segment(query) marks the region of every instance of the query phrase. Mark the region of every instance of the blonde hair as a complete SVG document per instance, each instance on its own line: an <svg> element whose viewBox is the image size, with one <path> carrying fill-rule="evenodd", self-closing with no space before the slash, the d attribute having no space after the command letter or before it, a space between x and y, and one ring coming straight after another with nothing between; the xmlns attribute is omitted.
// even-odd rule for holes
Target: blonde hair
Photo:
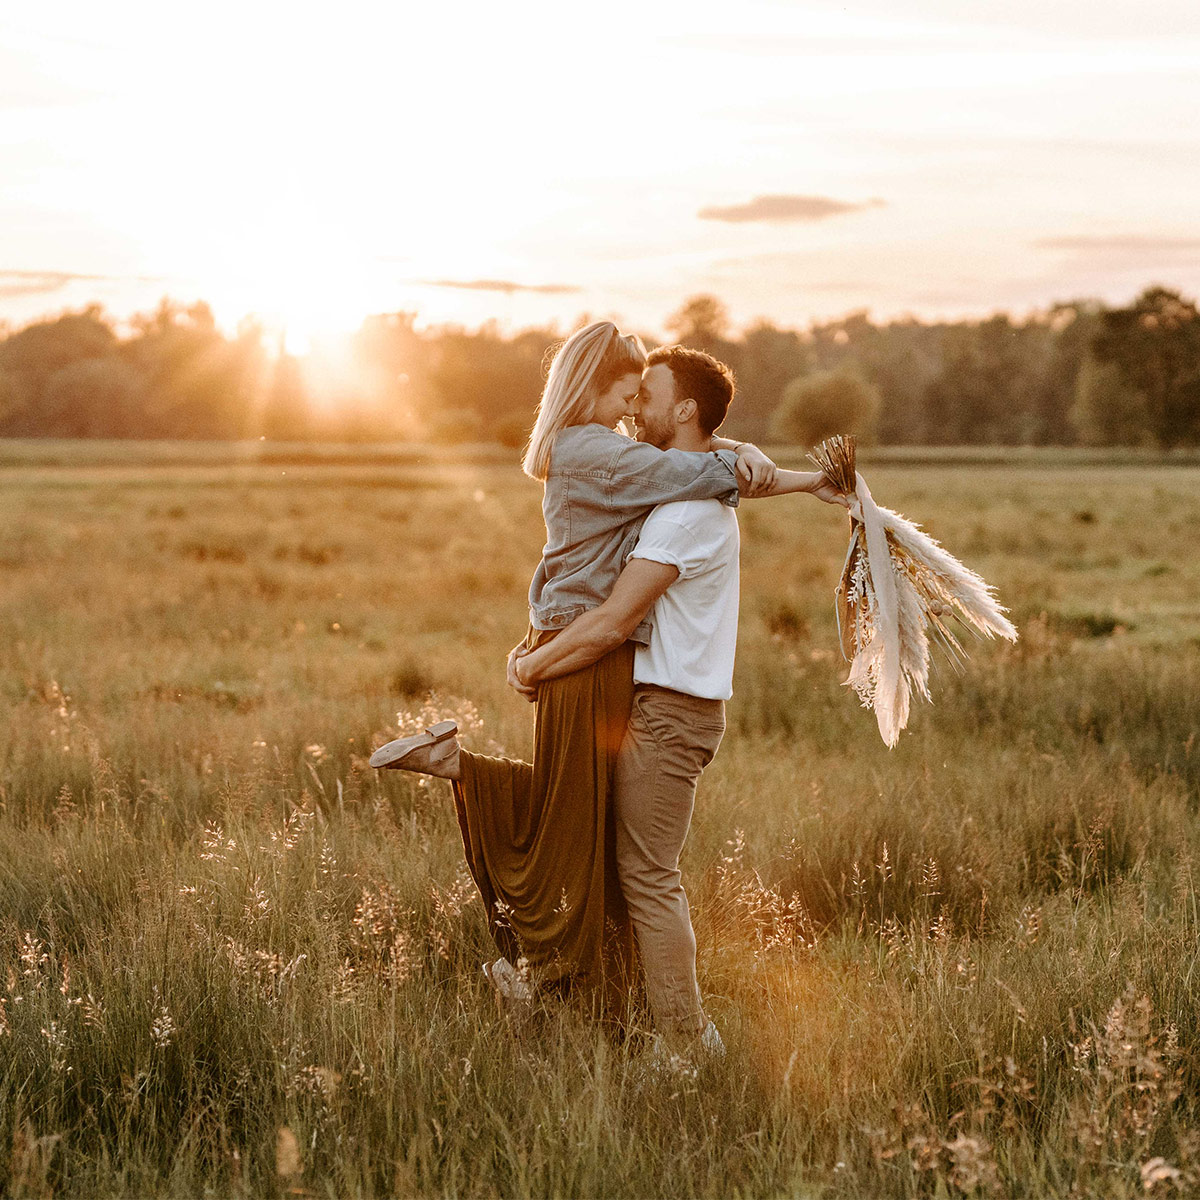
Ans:
<svg viewBox="0 0 1200 1200"><path fill-rule="evenodd" d="M592 418L596 398L625 374L641 372L647 354L637 336L622 335L613 323L605 321L591 324L573 334L559 347L552 361L522 465L526 475L544 481L549 472L551 450L556 434L566 427L587 423Z"/></svg>

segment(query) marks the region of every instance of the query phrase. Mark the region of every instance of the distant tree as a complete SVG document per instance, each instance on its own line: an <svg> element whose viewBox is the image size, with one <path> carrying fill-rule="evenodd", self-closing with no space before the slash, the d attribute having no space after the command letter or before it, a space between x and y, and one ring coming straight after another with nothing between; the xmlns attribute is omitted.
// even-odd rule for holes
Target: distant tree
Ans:
<svg viewBox="0 0 1200 1200"><path fill-rule="evenodd" d="M17 420L26 403L26 397L17 374L0 369L0 436L4 435L11 423Z"/></svg>
<svg viewBox="0 0 1200 1200"><path fill-rule="evenodd" d="M866 441L873 440L880 399L877 389L865 380L853 364L847 363L835 370L817 372L793 381L785 390L782 402L772 422L771 435L776 440L812 446L833 433L853 434Z"/></svg>
<svg viewBox="0 0 1200 1200"><path fill-rule="evenodd" d="M368 404L375 411L377 427L388 430L391 435L412 435L422 413L432 405L430 379L432 339L416 331L416 313L400 312L368 317L352 340L353 354L362 380Z"/></svg>
<svg viewBox="0 0 1200 1200"><path fill-rule="evenodd" d="M1115 365L1125 385L1144 396L1148 428L1155 441L1163 448L1200 441L1200 313L1193 302L1166 288L1156 287L1145 290L1130 307L1106 311L1092 348L1098 363Z"/></svg>
<svg viewBox="0 0 1200 1200"><path fill-rule="evenodd" d="M42 436L44 427L42 402L47 384L56 373L84 359L102 359L114 351L117 345L117 335L98 305L91 305L82 310L35 322L9 335L0 345L0 369L10 381L8 413L0 429L6 436Z"/></svg>
<svg viewBox="0 0 1200 1200"><path fill-rule="evenodd" d="M102 357L111 351L117 343L117 335L98 305L89 305L84 309L37 321L9 335L0 345L0 366L11 372L37 374L44 380L61 368L82 358Z"/></svg>
<svg viewBox="0 0 1200 1200"><path fill-rule="evenodd" d="M263 399L265 356L260 339L251 328L231 342L217 329L210 308L202 303L185 307L164 299L153 313L134 318L135 335L121 347L126 360L146 378L147 416L143 436L190 438L242 438L257 434L256 421Z"/></svg>
<svg viewBox="0 0 1200 1200"><path fill-rule="evenodd" d="M46 383L40 404L39 419L43 436L74 438L102 437L109 438L139 437L144 397L143 381L137 372L122 360L111 355L101 358L84 358L62 367Z"/></svg>
<svg viewBox="0 0 1200 1200"><path fill-rule="evenodd" d="M725 336L730 324L728 311L720 300L710 295L698 295L687 299L681 307L666 320L665 328L674 335L679 342L695 349L699 349L711 354L717 354L714 348L725 341Z"/></svg>
<svg viewBox="0 0 1200 1200"><path fill-rule="evenodd" d="M788 383L806 373L810 367L809 351L798 331L781 329L766 321L760 321L745 332L741 341L735 401L730 411L729 428L737 431L739 436L752 439L762 437L767 433L772 415L778 407Z"/></svg>
<svg viewBox="0 0 1200 1200"><path fill-rule="evenodd" d="M1075 398L1071 413L1071 420L1081 442L1087 445L1114 446L1154 445L1154 435L1150 425L1145 397L1127 385L1117 365L1113 363L1099 363L1090 356L1083 361L1076 380Z"/></svg>
<svg viewBox="0 0 1200 1200"><path fill-rule="evenodd" d="M1031 408L1045 374L1045 354L1049 344L1044 327L1035 322L1017 326L1007 314L999 314L981 322L949 325L944 328L941 373L927 386L924 399L925 439L937 444L1024 444L1032 440L1034 421Z"/></svg>
<svg viewBox="0 0 1200 1200"><path fill-rule="evenodd" d="M517 412L531 421L544 383L543 362L556 337L548 330L527 330L513 338L504 338L495 325L486 325L476 332L445 328L431 339L429 361L429 393L424 415L427 423L437 424L441 413L459 415L442 423L445 428L462 424L464 413L473 412L476 416L475 425L484 436L489 436L488 427Z"/></svg>
<svg viewBox="0 0 1200 1200"><path fill-rule="evenodd" d="M882 396L877 431L880 440L889 444L914 443L925 438L924 402L927 389L940 374L942 366L942 328L907 318L881 326L873 323L864 310L831 322L813 325L808 342L814 364L818 369L833 369L849 361L857 364L864 377L876 386Z"/></svg>
<svg viewBox="0 0 1200 1200"><path fill-rule="evenodd" d="M1093 299L1078 299L1053 305L1044 318L1043 325L1047 342L1044 355L1044 366L1039 385L1031 398L1030 417L1030 441L1043 445L1069 445L1078 442L1081 436L1080 419L1089 420L1080 406L1079 384L1081 373L1091 358L1091 343L1099 326L1104 307L1101 301Z"/></svg>
<svg viewBox="0 0 1200 1200"><path fill-rule="evenodd" d="M300 366L295 357L281 350L273 365L269 370L259 427L262 436L275 440L290 441L305 440L313 436L313 423L311 405Z"/></svg>

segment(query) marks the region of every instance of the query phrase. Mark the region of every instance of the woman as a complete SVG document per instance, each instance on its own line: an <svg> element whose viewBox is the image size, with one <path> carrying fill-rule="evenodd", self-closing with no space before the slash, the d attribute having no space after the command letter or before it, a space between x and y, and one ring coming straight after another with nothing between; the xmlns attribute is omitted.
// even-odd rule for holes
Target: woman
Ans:
<svg viewBox="0 0 1200 1200"><path fill-rule="evenodd" d="M459 750L453 722L443 722L422 734L390 743L372 755L371 765L419 771L451 778L467 861L485 904L493 937L508 960L526 959L537 982L620 1012L630 995L631 929L615 870L610 798L616 756L631 712L634 644L629 641L593 665L539 687L533 763L492 758ZM584 327L565 342L552 363L522 467L545 485L543 506L548 538L531 585L528 647L536 648L609 594L648 512L660 502L717 497L736 505L740 472L749 492L770 484L775 468L757 449L714 437L712 454L658 450L614 430L638 395L646 352L637 338L623 335L608 321ZM642 626L633 639L646 642L649 630Z"/></svg>

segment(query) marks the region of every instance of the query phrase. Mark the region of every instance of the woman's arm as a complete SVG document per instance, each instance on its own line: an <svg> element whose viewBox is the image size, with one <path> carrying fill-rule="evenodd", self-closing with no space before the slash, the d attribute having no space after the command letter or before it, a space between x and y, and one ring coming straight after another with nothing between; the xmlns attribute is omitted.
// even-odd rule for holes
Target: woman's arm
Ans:
<svg viewBox="0 0 1200 1200"><path fill-rule="evenodd" d="M775 482L777 467L773 461L751 442L738 442L713 434L710 439L710 447L713 451L728 450L737 455L736 471L738 476L740 494L755 497L771 494L768 490Z"/></svg>
<svg viewBox="0 0 1200 1200"><path fill-rule="evenodd" d="M662 450L647 443L624 439L608 463L610 486L605 489L604 503L608 509L638 515L659 504L679 500L718 498L736 506L741 482L737 469L740 462L731 451L687 451L673 448Z"/></svg>

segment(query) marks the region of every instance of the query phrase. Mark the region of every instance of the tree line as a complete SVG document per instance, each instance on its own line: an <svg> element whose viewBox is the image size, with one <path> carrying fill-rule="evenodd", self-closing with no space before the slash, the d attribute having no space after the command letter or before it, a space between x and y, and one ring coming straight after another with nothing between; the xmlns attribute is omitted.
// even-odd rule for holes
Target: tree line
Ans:
<svg viewBox="0 0 1200 1200"><path fill-rule="evenodd" d="M735 332L720 301L710 296L691 297L666 323L672 337L730 363L739 387L727 427L739 437L811 444L832 431L849 431L881 444L1185 446L1200 443L1200 314L1194 301L1163 287L1150 287L1123 309L1089 299L1063 303L1019 320L1002 312L982 320L928 323L911 317L877 324L864 312L797 330L762 321ZM164 302L120 327L96 305L0 332L0 437L473 441L521 445L529 429L549 356L562 334L537 327L506 336L494 324L472 331L450 326L419 329L411 312L369 317L337 355L292 355L259 325L247 320L231 335L220 331L207 305Z"/></svg>

